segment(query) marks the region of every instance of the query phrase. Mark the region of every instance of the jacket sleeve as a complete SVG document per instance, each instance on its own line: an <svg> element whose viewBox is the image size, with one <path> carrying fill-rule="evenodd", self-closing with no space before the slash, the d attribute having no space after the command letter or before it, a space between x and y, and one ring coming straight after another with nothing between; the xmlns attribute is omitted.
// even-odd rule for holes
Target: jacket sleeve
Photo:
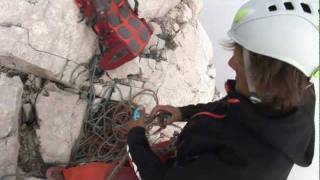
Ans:
<svg viewBox="0 0 320 180"><path fill-rule="evenodd" d="M203 154L196 159L184 165L177 165L170 168L166 171L163 180L178 180L182 179L199 180L205 180L209 179L220 180L249 180L248 178L244 178L242 174L245 168L237 167L231 165L226 163L227 162L222 161L217 157L215 155Z"/></svg>
<svg viewBox="0 0 320 180"><path fill-rule="evenodd" d="M147 139L145 135L145 129L141 127L136 127L132 129L131 129L128 135L128 142L130 158L132 159L133 163L133 165L137 167L136 174L140 174L138 175L144 180L150 180L163 179L163 175L165 174L165 167L160 160L156 154L152 151Z"/></svg>
<svg viewBox="0 0 320 180"><path fill-rule="evenodd" d="M151 149L146 138L144 128L140 127L136 127L131 130L128 135L128 139L129 153L135 167L136 173L141 179L146 180L166 180L189 179L211 179L213 176L220 180L232 180L236 179L243 180L239 176L242 171L237 172L237 169L233 168L226 163L222 161L214 155L205 154L188 163L184 165L173 165L169 166L165 164L163 164L157 156Z"/></svg>
<svg viewBox="0 0 320 180"><path fill-rule="evenodd" d="M185 120L187 120L193 116L195 114L199 112L207 111L211 112L216 111L214 112L219 112L219 108L222 110L224 110L224 108L222 108L223 105L226 100L226 97L222 99L217 101L211 102L205 104L189 105L181 107L178 107L180 110L182 114L182 118Z"/></svg>

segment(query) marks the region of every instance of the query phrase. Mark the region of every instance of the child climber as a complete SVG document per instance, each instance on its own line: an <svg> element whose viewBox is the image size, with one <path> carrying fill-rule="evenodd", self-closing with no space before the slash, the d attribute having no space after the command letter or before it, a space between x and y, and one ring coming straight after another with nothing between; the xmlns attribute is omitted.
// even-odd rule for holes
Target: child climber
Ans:
<svg viewBox="0 0 320 180"><path fill-rule="evenodd" d="M172 118L163 125L179 121L188 121L178 138L176 157L164 162L153 152L145 135L144 122L145 118L143 108L141 117L139 121L130 121L122 130L128 132L128 149L133 163L136 179L153 180L286 180L294 164L301 166L309 166L313 160L315 131L314 122L315 97L314 88L309 79L319 69L319 2L306 0L251 0L243 5L235 16L232 26L228 34L232 41L227 46L233 49L233 55L229 61L229 64L236 74L235 80L229 80L226 84L227 96L218 101L205 104L190 105L182 107L175 107L168 105L157 106L152 110L151 115L155 116L162 113L170 113ZM68 170L63 170L65 176ZM90 179L100 179L94 177Z"/></svg>

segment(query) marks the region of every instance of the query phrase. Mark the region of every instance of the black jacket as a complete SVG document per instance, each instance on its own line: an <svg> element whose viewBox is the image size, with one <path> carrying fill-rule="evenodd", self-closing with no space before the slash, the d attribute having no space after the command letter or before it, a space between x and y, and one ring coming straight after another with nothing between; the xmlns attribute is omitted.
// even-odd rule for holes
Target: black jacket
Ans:
<svg viewBox="0 0 320 180"><path fill-rule="evenodd" d="M129 151L132 159L138 169L140 175L143 180L260 180L286 180L293 165L307 166L311 164L313 156L315 131L314 126L314 116L315 98L313 88L309 88L305 96L303 104L298 108L291 112L287 113L280 113L261 105L256 105L249 102L247 98L242 96L234 91L235 81L228 81L227 84L230 89L227 96L221 100L206 104L191 105L180 108L184 118L189 119L187 124L179 136L177 144L178 150L176 161L174 164L162 164L158 157L151 150L145 135L145 130L142 128L134 128L129 132L128 139ZM218 118L213 118L209 116L201 115L190 118L198 112L211 112L216 114Z"/></svg>

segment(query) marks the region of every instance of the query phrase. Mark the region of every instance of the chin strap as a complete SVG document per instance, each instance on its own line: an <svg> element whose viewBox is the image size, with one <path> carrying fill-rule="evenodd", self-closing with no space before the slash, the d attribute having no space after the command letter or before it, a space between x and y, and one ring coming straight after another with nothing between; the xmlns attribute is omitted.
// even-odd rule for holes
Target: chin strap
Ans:
<svg viewBox="0 0 320 180"><path fill-rule="evenodd" d="M260 98L258 98L256 93L256 89L253 83L252 82L252 74L250 70L250 54L248 50L243 47L242 50L243 54L244 66L245 73L248 86L248 87L250 94L249 98L251 102L255 104L260 103L262 102Z"/></svg>

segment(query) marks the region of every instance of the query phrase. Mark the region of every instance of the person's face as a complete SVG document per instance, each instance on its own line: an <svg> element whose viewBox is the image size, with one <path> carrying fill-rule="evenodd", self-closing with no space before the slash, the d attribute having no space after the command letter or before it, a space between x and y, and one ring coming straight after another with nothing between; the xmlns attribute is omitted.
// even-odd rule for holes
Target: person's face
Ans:
<svg viewBox="0 0 320 180"><path fill-rule="evenodd" d="M250 93L249 92L247 83L246 78L243 61L242 50L242 49L240 46L236 45L234 50L233 51L233 55L230 59L228 63L231 68L235 71L236 75L235 80L236 78L236 91L241 94L247 96L249 96Z"/></svg>

